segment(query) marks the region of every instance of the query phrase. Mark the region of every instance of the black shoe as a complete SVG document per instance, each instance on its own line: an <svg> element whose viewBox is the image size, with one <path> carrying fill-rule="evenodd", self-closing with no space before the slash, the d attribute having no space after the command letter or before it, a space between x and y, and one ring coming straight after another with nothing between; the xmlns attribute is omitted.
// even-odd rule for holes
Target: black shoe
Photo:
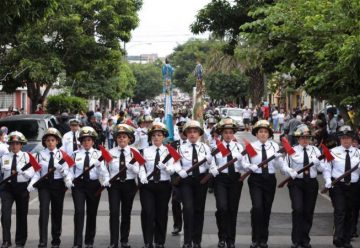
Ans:
<svg viewBox="0 0 360 248"><path fill-rule="evenodd" d="M214 189L211 187L209 188L208 189L208 193L213 193Z"/></svg>
<svg viewBox="0 0 360 248"><path fill-rule="evenodd" d="M225 248L225 241L219 241L218 244L218 246L216 247L221 248Z"/></svg>
<svg viewBox="0 0 360 248"><path fill-rule="evenodd" d="M142 247L145 248L153 248L153 244L146 244Z"/></svg>
<svg viewBox="0 0 360 248"><path fill-rule="evenodd" d="M59 248L61 246L59 245L52 245L51 248Z"/></svg>
<svg viewBox="0 0 360 248"><path fill-rule="evenodd" d="M260 248L260 246L255 242L253 242L250 246L250 248Z"/></svg>
<svg viewBox="0 0 360 248"><path fill-rule="evenodd" d="M194 243L193 246L193 248L201 248L201 245L196 243Z"/></svg>
<svg viewBox="0 0 360 248"><path fill-rule="evenodd" d="M268 245L265 243L260 243L259 247L262 248L268 248Z"/></svg>
<svg viewBox="0 0 360 248"><path fill-rule="evenodd" d="M164 245L160 244L155 244L155 248L164 248Z"/></svg>
<svg viewBox="0 0 360 248"><path fill-rule="evenodd" d="M175 227L172 232L172 235L175 236L179 235L180 231L181 233L181 228Z"/></svg>
<svg viewBox="0 0 360 248"><path fill-rule="evenodd" d="M346 243L342 246L345 248L353 248L353 247L350 243Z"/></svg>
<svg viewBox="0 0 360 248"><path fill-rule="evenodd" d="M302 244L302 246L300 247L305 248L312 248L311 244L307 243L308 244Z"/></svg>
<svg viewBox="0 0 360 248"><path fill-rule="evenodd" d="M4 243L3 241L1 248L8 248L12 246L11 243L12 242L9 242L5 241Z"/></svg>
<svg viewBox="0 0 360 248"><path fill-rule="evenodd" d="M354 232L356 233L353 233L351 237L354 238L358 238L359 237L358 233Z"/></svg>
<svg viewBox="0 0 360 248"><path fill-rule="evenodd" d="M192 245L190 244L185 244L181 247L184 248L192 248Z"/></svg>
<svg viewBox="0 0 360 248"><path fill-rule="evenodd" d="M85 248L92 248L95 247L91 244L85 244Z"/></svg>
<svg viewBox="0 0 360 248"><path fill-rule="evenodd" d="M121 242L121 248L131 248L131 247L127 242L123 242L122 244Z"/></svg>
<svg viewBox="0 0 360 248"><path fill-rule="evenodd" d="M334 243L335 247L339 247L339 248L344 246L343 243L340 239L333 239L333 245Z"/></svg>
<svg viewBox="0 0 360 248"><path fill-rule="evenodd" d="M38 246L38 248L47 248L47 244L43 243L39 243Z"/></svg>
<svg viewBox="0 0 360 248"><path fill-rule="evenodd" d="M235 244L232 242L227 242L227 248L235 248Z"/></svg>
<svg viewBox="0 0 360 248"><path fill-rule="evenodd" d="M304 247L297 243L294 244L293 245L292 243L291 248L302 248Z"/></svg>

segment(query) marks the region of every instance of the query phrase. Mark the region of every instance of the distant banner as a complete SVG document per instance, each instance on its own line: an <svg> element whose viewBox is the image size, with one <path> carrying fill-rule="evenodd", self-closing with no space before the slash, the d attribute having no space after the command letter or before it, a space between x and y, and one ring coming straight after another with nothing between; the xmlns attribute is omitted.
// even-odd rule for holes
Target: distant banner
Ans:
<svg viewBox="0 0 360 248"><path fill-rule="evenodd" d="M164 101L165 107L165 123L168 129L169 134L168 141L173 141L174 139L174 128L173 124L172 103L172 77L174 70L167 60L166 59L166 63L162 68L162 72L164 84L163 89L164 97L165 97Z"/></svg>

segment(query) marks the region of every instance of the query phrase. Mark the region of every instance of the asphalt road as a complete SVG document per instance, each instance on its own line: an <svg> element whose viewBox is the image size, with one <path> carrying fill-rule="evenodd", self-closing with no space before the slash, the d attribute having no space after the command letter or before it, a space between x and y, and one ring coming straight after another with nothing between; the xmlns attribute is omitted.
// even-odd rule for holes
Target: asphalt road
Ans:
<svg viewBox="0 0 360 248"><path fill-rule="evenodd" d="M288 189L286 187L277 190L273 206L270 224L270 232L269 247L280 248L290 247L291 243L290 235L291 231L291 208ZM332 247L333 210L328 196L319 194L317 201L313 225L311 235L313 248L325 248ZM251 240L250 213L251 204L247 182L245 182L243 187L238 216L236 244L237 247L249 247ZM216 209L214 195L209 193L207 198L204 229L202 247L214 248L217 247L217 230L214 213ZM105 190L100 203L97 220L97 233L95 241L95 247L101 248L109 246L109 216L107 194ZM73 220L74 210L71 192L67 191L65 200L63 220L62 247L69 248L72 246L73 238ZM37 247L38 241L38 210L39 204L36 192L32 192L31 195L28 220L28 228L29 232L26 247ZM130 240L132 247L138 248L142 247L143 243L140 220L140 212L141 208L138 193L133 206ZM171 236L172 224L172 214L170 209L169 213L168 234L166 244L166 248L180 248L184 240L182 235L175 237ZM240 142L244 136L251 141L255 138L249 133L242 132L237 134ZM360 237L353 242L354 247L360 247ZM13 215L12 235L14 240L15 231L14 229L15 219ZM279 174L277 177L279 182L284 176ZM323 186L323 181L319 176L320 185Z"/></svg>

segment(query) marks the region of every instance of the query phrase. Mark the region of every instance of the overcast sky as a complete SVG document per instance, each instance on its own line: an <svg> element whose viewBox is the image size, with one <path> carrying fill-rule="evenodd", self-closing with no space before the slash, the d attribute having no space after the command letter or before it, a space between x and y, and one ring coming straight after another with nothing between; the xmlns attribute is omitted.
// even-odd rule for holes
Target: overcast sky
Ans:
<svg viewBox="0 0 360 248"><path fill-rule="evenodd" d="M194 22L197 12L207 4L211 0L143 0L143 6L139 13L140 23L137 29L132 32L132 38L130 42L126 44L126 49L129 55L134 55L156 53L161 57L163 57L170 54L177 45L185 43L188 39L194 37L207 38L209 34L206 34L195 36L190 32L189 27L192 22Z"/></svg>

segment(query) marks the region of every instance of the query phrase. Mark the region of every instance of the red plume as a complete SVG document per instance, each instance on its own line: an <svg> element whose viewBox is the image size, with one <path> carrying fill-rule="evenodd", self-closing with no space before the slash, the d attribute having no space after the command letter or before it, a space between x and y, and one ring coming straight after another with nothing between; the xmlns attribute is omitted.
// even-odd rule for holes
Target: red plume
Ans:
<svg viewBox="0 0 360 248"><path fill-rule="evenodd" d="M223 144L219 139L215 138L217 147L218 151L219 150L223 157L224 157L228 156L230 152Z"/></svg>
<svg viewBox="0 0 360 248"><path fill-rule="evenodd" d="M325 158L328 162L334 160L334 158L328 148L323 144L321 144L322 149L323 153L323 154L325 157Z"/></svg>
<svg viewBox="0 0 360 248"><path fill-rule="evenodd" d="M284 136L281 140L284 148L287 154L290 155L294 154L295 152L293 148L291 146L288 141Z"/></svg>
<svg viewBox="0 0 360 248"><path fill-rule="evenodd" d="M62 156L64 160L68 165L69 169L70 168L75 165L75 161L64 151L61 149L60 148L60 152L62 153Z"/></svg>
<svg viewBox="0 0 360 248"><path fill-rule="evenodd" d="M244 139L245 147L245 149L247 153L250 157L253 157L257 155L257 153L248 140Z"/></svg>
<svg viewBox="0 0 360 248"><path fill-rule="evenodd" d="M102 156L104 160L108 163L112 160L112 157L110 153L101 145L99 145L100 150L102 154L101 156Z"/></svg>
<svg viewBox="0 0 360 248"><path fill-rule="evenodd" d="M164 145L166 146L169 152L169 153L174 160L175 162L179 160L181 157L181 155L169 144Z"/></svg>
<svg viewBox="0 0 360 248"><path fill-rule="evenodd" d="M135 159L140 165L144 165L146 161L143 157L136 149L132 148L130 148L133 155Z"/></svg>
<svg viewBox="0 0 360 248"><path fill-rule="evenodd" d="M39 164L35 158L31 153L27 152L29 156L29 160L30 160L29 162L35 171L36 172L40 170L41 169L41 165Z"/></svg>

